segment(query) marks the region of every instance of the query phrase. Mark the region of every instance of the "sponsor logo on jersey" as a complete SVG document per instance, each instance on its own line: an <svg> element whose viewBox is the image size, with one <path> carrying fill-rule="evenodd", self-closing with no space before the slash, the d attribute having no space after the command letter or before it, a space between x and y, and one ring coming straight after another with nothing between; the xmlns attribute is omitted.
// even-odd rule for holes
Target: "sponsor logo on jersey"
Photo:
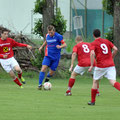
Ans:
<svg viewBox="0 0 120 120"><path fill-rule="evenodd" d="M58 40L55 39L51 39L53 40L47 40L47 42L56 42Z"/></svg>
<svg viewBox="0 0 120 120"><path fill-rule="evenodd" d="M3 47L3 52L8 52L9 51L8 47Z"/></svg>

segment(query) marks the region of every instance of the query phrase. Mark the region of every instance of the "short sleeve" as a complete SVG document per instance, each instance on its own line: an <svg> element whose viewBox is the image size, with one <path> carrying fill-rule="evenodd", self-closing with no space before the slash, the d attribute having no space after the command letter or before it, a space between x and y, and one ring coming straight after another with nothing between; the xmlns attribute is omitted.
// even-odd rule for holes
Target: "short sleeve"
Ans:
<svg viewBox="0 0 120 120"><path fill-rule="evenodd" d="M63 40L63 36L59 34L58 37L59 41L61 42Z"/></svg>
<svg viewBox="0 0 120 120"><path fill-rule="evenodd" d="M76 52L77 54L77 48L76 44L73 48L73 52Z"/></svg>

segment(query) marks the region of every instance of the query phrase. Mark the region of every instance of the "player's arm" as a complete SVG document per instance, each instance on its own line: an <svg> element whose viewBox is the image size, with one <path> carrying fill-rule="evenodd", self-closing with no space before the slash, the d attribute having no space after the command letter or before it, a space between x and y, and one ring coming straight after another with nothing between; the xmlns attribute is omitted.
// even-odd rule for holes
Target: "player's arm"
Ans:
<svg viewBox="0 0 120 120"><path fill-rule="evenodd" d="M8 55L1 55L0 53L0 58L7 58Z"/></svg>
<svg viewBox="0 0 120 120"><path fill-rule="evenodd" d="M77 54L78 53L74 52L73 51L71 61L71 65L69 69L69 71L72 71L74 64L75 59L76 59Z"/></svg>
<svg viewBox="0 0 120 120"><path fill-rule="evenodd" d="M32 46L25 44L17 42L16 41L12 39L12 47L27 47L28 49L32 49Z"/></svg>
<svg viewBox="0 0 120 120"><path fill-rule="evenodd" d="M61 45L60 45L55 46L59 49L66 47L67 45L64 40L62 35L58 35L58 39L60 43L61 41Z"/></svg>
<svg viewBox="0 0 120 120"><path fill-rule="evenodd" d="M39 49L40 53L41 51L47 44L46 40L45 40L41 47Z"/></svg>
<svg viewBox="0 0 120 120"><path fill-rule="evenodd" d="M61 48L63 48L67 46L68 45L64 42L60 47Z"/></svg>
<svg viewBox="0 0 120 120"><path fill-rule="evenodd" d="M116 46L113 46L112 50L113 49L112 55L113 59L117 53L118 49Z"/></svg>
<svg viewBox="0 0 120 120"><path fill-rule="evenodd" d="M91 50L90 55L91 62L91 66L89 67L88 71L91 72L94 64L95 54L94 50Z"/></svg>
<svg viewBox="0 0 120 120"><path fill-rule="evenodd" d="M59 49L66 47L67 45L64 41L63 39L62 42L61 40L62 45L57 45L56 47Z"/></svg>

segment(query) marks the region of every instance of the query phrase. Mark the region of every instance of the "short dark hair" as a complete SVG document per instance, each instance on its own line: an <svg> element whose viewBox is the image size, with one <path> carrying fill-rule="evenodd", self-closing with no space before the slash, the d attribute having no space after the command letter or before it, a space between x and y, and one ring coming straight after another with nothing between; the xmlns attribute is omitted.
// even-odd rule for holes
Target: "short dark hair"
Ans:
<svg viewBox="0 0 120 120"><path fill-rule="evenodd" d="M1 30L1 34L3 34L5 32L9 32L11 31L6 28L4 28Z"/></svg>
<svg viewBox="0 0 120 120"><path fill-rule="evenodd" d="M51 30L55 31L55 27L53 25L49 25L47 28L47 30L51 31Z"/></svg>
<svg viewBox="0 0 120 120"><path fill-rule="evenodd" d="M101 33L99 29L95 29L93 32L93 35L96 37L100 37L101 35Z"/></svg>

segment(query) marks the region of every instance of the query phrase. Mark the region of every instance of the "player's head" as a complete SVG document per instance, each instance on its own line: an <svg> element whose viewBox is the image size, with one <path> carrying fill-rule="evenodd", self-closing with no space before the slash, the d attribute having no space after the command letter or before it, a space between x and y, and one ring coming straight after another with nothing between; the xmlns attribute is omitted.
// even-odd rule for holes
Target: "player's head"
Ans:
<svg viewBox="0 0 120 120"><path fill-rule="evenodd" d="M83 41L81 36L78 35L75 39L75 42L78 43Z"/></svg>
<svg viewBox="0 0 120 120"><path fill-rule="evenodd" d="M54 36L55 32L55 27L51 25L50 25L47 27L48 33L51 37Z"/></svg>
<svg viewBox="0 0 120 120"><path fill-rule="evenodd" d="M1 39L4 40L8 38L8 35L10 31L8 29L4 28L1 30Z"/></svg>
<svg viewBox="0 0 120 120"><path fill-rule="evenodd" d="M93 37L97 38L101 36L101 33L99 29L95 29L93 32Z"/></svg>

